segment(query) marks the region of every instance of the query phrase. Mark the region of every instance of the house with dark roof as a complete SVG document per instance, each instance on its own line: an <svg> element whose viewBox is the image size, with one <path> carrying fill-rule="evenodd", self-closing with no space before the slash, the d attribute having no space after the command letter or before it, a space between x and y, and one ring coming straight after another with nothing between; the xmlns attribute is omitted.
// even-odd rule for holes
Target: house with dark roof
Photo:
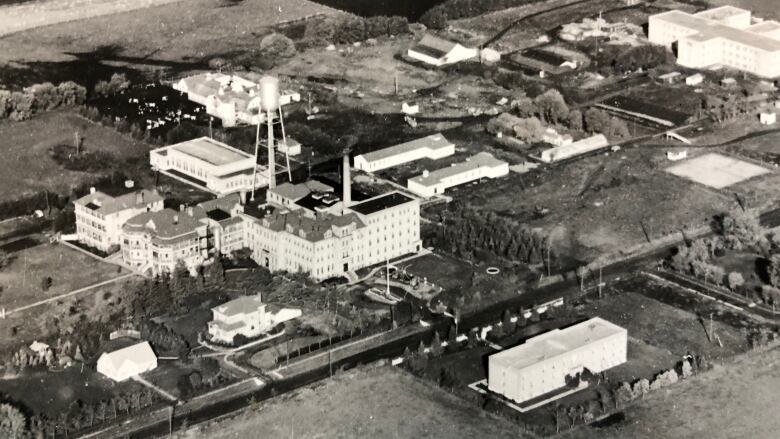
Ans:
<svg viewBox="0 0 780 439"><path fill-rule="evenodd" d="M102 251L107 252L111 246L119 245L122 227L128 219L143 212L155 212L163 209L164 198L154 190L137 190L115 197L91 188L90 193L74 201L76 221L76 233L80 242Z"/></svg>
<svg viewBox="0 0 780 439"><path fill-rule="evenodd" d="M456 42L449 41L427 33L417 44L407 50L407 55L411 58L433 66L440 67L445 65L452 64L478 57L478 50L475 48L467 48Z"/></svg>

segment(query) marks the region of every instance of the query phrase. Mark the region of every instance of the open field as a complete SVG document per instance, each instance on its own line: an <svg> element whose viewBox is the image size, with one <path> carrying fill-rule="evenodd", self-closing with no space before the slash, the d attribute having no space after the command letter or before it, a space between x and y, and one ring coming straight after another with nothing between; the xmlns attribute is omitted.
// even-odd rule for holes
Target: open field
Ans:
<svg viewBox="0 0 780 439"><path fill-rule="evenodd" d="M780 419L776 415L776 392L780 385L780 351L776 348L764 353L747 353L731 363L716 366L713 370L677 384L662 391L654 392L625 411L626 420L615 426L602 428L582 428L562 436L568 439L613 438L653 439L661 437L698 437L715 439L748 438L764 439L775 438L780 427Z"/></svg>
<svg viewBox="0 0 780 439"><path fill-rule="evenodd" d="M117 266L101 262L82 253L62 245L52 244L43 244L20 251L12 254L14 258L11 264L0 272L0 285L4 286L0 302L0 306L9 310L21 306L65 293L126 274L126 270L119 274ZM51 288L44 292L41 288L41 279L45 276L49 276L53 280Z"/></svg>
<svg viewBox="0 0 780 439"><path fill-rule="evenodd" d="M760 166L716 153L708 153L667 168L666 172L718 189L721 189L769 172L769 170Z"/></svg>
<svg viewBox="0 0 780 439"><path fill-rule="evenodd" d="M492 417L475 406L471 406L456 397L417 380L408 374L391 367L382 367L377 369L363 369L349 372L316 385L270 401L254 410L247 411L234 418L210 425L193 428L181 437L193 439L219 437L224 438L277 437L338 438L368 437L379 439L423 437L430 438L471 438L480 437L503 438L518 438L518 427L506 421Z"/></svg>
<svg viewBox="0 0 780 439"><path fill-rule="evenodd" d="M564 164L540 169L524 175L511 174L487 185L465 186L450 195L467 203L472 208L490 210L545 229L551 235L559 254L571 254L575 259L589 260L600 254L613 252L646 242L645 231L651 240L687 227L708 224L713 215L730 209L735 203L733 198L680 178L670 178L664 170L668 165L663 148L630 148L614 153L595 155ZM550 210L542 219L534 215L536 206ZM652 211L642 210L647 206L653 206Z"/></svg>
<svg viewBox="0 0 780 439"><path fill-rule="evenodd" d="M270 32L269 27L280 22L297 19L314 14L331 13L335 11L307 0L245 0L241 2L228 2L209 0L188 0L185 6L176 3L60 24L13 34L0 39L0 63L12 61L23 63L33 61L68 61L76 59L74 54L92 52L101 47L110 49L104 59L122 62L166 66L174 62L192 63L216 55L240 51L257 49L263 36Z"/></svg>
<svg viewBox="0 0 780 439"><path fill-rule="evenodd" d="M134 157L145 157L149 148L144 143L135 141L116 132L113 128L104 127L72 114L58 111L45 113L25 122L0 122L0 137L4 139L4 170L0 175L0 186L4 189L0 198L0 202L43 190L47 190L58 193L94 179L95 175L84 172L65 170L50 156L50 149L59 144L73 145L75 132L79 131L83 139L83 151L104 151L123 159Z"/></svg>

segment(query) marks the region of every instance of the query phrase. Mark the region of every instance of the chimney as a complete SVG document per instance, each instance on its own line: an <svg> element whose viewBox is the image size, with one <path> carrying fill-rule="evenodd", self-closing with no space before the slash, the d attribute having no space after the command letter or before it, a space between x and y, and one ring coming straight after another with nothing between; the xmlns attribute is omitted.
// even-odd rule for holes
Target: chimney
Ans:
<svg viewBox="0 0 780 439"><path fill-rule="evenodd" d="M179 219L178 215L174 215L173 218L173 223L174 225L178 224L178 219Z"/></svg>
<svg viewBox="0 0 780 439"><path fill-rule="evenodd" d="M92 194L96 193L96 188L94 187L90 187L90 194Z"/></svg>
<svg viewBox="0 0 780 439"><path fill-rule="evenodd" d="M345 208L351 206L351 183L350 166L349 155L345 153L343 157L342 172L342 181L343 191L342 198L343 204Z"/></svg>

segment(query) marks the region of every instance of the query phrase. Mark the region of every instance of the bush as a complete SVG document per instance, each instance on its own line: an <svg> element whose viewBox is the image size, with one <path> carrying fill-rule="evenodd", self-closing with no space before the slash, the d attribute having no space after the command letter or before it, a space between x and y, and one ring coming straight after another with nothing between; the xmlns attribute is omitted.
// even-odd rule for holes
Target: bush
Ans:
<svg viewBox="0 0 780 439"><path fill-rule="evenodd" d="M104 97L120 93L126 90L130 87L131 83L126 77L124 73L114 73L111 77L109 81L99 81L94 88L94 92L98 95Z"/></svg>
<svg viewBox="0 0 780 439"><path fill-rule="evenodd" d="M53 279L49 276L45 276L41 278L41 290L45 292L49 290L53 283Z"/></svg>
<svg viewBox="0 0 780 439"><path fill-rule="evenodd" d="M278 33L272 33L263 37L260 43L260 49L262 56L278 58L288 58L294 56L296 52L296 48L294 43L290 38Z"/></svg>
<svg viewBox="0 0 780 439"><path fill-rule="evenodd" d="M408 22L406 18L397 16L378 16L366 18L352 15L342 15L340 16L330 16L315 20L311 20L306 26L304 33L305 39L323 45L329 43L335 43L348 44L363 41L370 38L376 38L384 36L405 34L409 32Z"/></svg>

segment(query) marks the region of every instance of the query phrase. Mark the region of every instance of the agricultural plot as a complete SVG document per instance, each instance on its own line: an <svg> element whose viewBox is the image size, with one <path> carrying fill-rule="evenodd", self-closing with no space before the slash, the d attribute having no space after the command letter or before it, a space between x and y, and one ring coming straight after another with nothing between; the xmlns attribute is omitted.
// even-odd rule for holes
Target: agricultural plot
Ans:
<svg viewBox="0 0 780 439"><path fill-rule="evenodd" d="M711 153L702 155L665 169L670 173L713 188L721 189L735 184L771 172L767 169L754 164L716 153Z"/></svg>

